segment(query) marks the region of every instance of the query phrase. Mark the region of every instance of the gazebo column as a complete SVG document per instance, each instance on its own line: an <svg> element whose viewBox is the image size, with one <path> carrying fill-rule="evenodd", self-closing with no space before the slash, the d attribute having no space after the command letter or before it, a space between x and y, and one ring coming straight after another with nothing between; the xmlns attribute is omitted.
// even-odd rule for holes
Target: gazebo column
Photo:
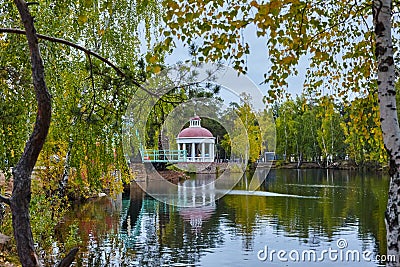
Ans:
<svg viewBox="0 0 400 267"><path fill-rule="evenodd" d="M204 162L205 160L205 144L203 141L201 144L201 161Z"/></svg>
<svg viewBox="0 0 400 267"><path fill-rule="evenodd" d="M191 146L191 153L192 161L195 161L195 143L192 143Z"/></svg>
<svg viewBox="0 0 400 267"><path fill-rule="evenodd" d="M183 143L182 146L182 150L184 151L184 155L183 155L185 160L187 160L186 157L187 157L186 144L187 143Z"/></svg>
<svg viewBox="0 0 400 267"><path fill-rule="evenodd" d="M214 144L212 143L209 144L210 148L209 146L210 156L210 160L213 161L214 159Z"/></svg>

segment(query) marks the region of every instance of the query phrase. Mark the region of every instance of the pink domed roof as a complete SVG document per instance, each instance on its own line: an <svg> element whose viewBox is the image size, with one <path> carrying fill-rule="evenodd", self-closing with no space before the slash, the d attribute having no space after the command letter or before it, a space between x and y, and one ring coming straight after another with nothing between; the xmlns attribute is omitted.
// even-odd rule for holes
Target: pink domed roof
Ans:
<svg viewBox="0 0 400 267"><path fill-rule="evenodd" d="M203 137L212 138L213 136L211 132L207 129L202 127L191 127L183 129L178 135L178 138L188 138Z"/></svg>

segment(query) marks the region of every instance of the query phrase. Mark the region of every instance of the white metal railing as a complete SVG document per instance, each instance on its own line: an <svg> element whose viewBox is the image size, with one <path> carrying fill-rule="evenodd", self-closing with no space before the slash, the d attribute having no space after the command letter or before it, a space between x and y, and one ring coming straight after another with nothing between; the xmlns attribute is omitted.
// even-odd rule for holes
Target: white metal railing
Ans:
<svg viewBox="0 0 400 267"><path fill-rule="evenodd" d="M187 162L209 162L214 160L214 159L208 156L203 157L199 156L201 157L192 157L188 156L187 158Z"/></svg>

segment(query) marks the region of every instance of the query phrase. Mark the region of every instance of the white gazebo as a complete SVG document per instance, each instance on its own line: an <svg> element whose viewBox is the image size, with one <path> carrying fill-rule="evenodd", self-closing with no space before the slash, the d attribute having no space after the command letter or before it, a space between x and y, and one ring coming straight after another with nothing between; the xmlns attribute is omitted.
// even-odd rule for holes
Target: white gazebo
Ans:
<svg viewBox="0 0 400 267"><path fill-rule="evenodd" d="M187 162L213 162L215 153L214 147L215 143L215 139L212 134L208 129L201 127L201 121L200 117L196 116L191 118L189 127L182 130L178 135L176 139L179 150L183 150L186 151L186 156Z"/></svg>

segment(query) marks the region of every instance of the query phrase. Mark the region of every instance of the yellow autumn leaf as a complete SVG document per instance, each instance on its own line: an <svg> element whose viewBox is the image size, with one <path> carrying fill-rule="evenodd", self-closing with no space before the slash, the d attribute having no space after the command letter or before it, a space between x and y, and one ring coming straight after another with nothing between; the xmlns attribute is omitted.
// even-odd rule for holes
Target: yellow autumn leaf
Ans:
<svg viewBox="0 0 400 267"><path fill-rule="evenodd" d="M88 19L87 15L79 15L78 18L78 23L82 25L82 24L86 23Z"/></svg>
<svg viewBox="0 0 400 267"><path fill-rule="evenodd" d="M151 65L152 64L156 62L157 61L157 57L155 56L153 56L149 58L148 61Z"/></svg>
<svg viewBox="0 0 400 267"><path fill-rule="evenodd" d="M294 59L295 59L294 56L290 55L291 56L288 56L282 59L282 64L291 64Z"/></svg>
<svg viewBox="0 0 400 267"><path fill-rule="evenodd" d="M160 73L161 71L161 67L157 65L156 66L152 65L154 66L148 66L146 67L146 71L149 72L156 74Z"/></svg>
<svg viewBox="0 0 400 267"><path fill-rule="evenodd" d="M250 4L250 6L252 6L258 8L259 6L259 4L257 3L258 2L253 0Z"/></svg>
<svg viewBox="0 0 400 267"><path fill-rule="evenodd" d="M161 72L161 67L160 66L156 66L154 67L153 68L153 73L157 74Z"/></svg>
<svg viewBox="0 0 400 267"><path fill-rule="evenodd" d="M271 9L275 9L279 8L282 4L283 3L279 0L274 0L276 1L271 1L270 6Z"/></svg>

